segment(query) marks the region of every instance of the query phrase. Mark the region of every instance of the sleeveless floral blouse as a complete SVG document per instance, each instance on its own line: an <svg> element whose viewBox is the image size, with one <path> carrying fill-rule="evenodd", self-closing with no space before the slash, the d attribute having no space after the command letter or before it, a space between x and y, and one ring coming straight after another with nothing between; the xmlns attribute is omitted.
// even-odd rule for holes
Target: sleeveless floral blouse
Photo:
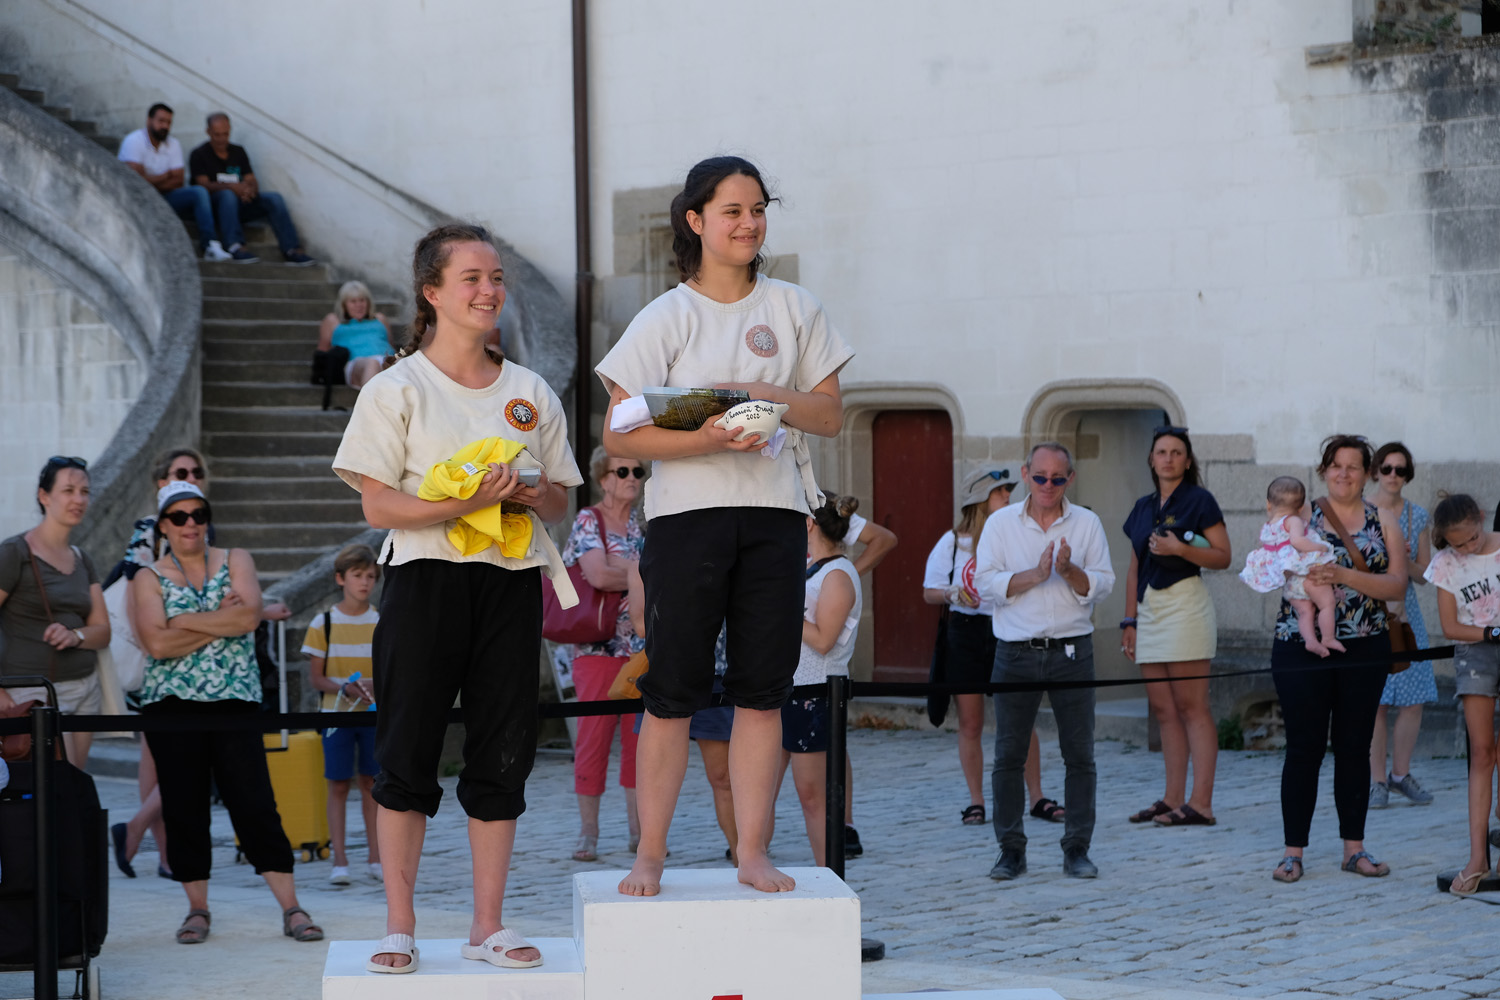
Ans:
<svg viewBox="0 0 1500 1000"><path fill-rule="evenodd" d="M1379 635L1387 632L1386 616L1383 603L1342 585L1336 585L1336 638L1341 640ZM1357 531L1351 532L1352 539L1360 551L1370 573L1384 573L1389 571L1389 558L1379 519L1378 508L1366 501L1363 505L1365 522ZM1314 505L1308 528L1310 532L1316 532L1333 547L1337 565L1352 569L1354 565L1337 531L1326 523L1321 507ZM1274 640L1302 643L1295 612L1288 601L1283 597L1275 627Z"/></svg>
<svg viewBox="0 0 1500 1000"><path fill-rule="evenodd" d="M252 632L242 636L219 638L184 656L160 660L148 656L139 700L144 706L174 696L182 700L204 702L235 700L259 703L262 698L260 674L254 651L254 638ZM225 562L207 582L202 594L159 575L166 619L186 613L217 610L231 587L227 556Z"/></svg>

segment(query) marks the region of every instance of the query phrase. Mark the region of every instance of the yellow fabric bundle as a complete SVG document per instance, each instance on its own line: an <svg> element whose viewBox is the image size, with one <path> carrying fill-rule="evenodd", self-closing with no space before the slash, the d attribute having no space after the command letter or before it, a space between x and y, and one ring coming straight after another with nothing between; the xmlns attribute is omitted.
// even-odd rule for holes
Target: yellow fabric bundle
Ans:
<svg viewBox="0 0 1500 1000"><path fill-rule="evenodd" d="M418 496L423 500L436 501L451 498L468 499L477 490L490 463L512 463L526 448L525 444L497 437L488 437L468 444L450 458L431 467L419 487ZM526 513L503 513L500 503L459 518L447 534L451 543L465 556L478 554L494 543L507 558L523 558L529 552L534 530L533 519Z"/></svg>

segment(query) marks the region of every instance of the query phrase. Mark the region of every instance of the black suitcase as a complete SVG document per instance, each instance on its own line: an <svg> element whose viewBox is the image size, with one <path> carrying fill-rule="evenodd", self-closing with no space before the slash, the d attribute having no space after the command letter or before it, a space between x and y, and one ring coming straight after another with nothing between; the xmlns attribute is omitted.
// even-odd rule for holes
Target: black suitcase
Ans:
<svg viewBox="0 0 1500 1000"><path fill-rule="evenodd" d="M78 968L83 959L98 956L108 931L108 842L107 813L101 809L93 777L64 761L55 761L53 768L56 805L59 957L61 968ZM36 854L33 762L10 763L10 782L0 793L0 966L31 968L37 963L35 910Z"/></svg>

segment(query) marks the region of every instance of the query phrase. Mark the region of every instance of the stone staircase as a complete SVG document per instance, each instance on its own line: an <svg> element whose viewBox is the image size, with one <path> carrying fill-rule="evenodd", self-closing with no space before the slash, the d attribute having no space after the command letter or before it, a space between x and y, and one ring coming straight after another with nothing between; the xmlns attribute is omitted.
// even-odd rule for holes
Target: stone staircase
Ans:
<svg viewBox="0 0 1500 1000"><path fill-rule="evenodd" d="M345 386L333 392L333 410L321 410L323 388L309 384L310 364L320 319L332 309L340 282L326 263L300 268L284 265L268 224L252 223L245 227L247 247L263 260L255 264L199 262L203 291L201 449L209 463L215 522L221 543L250 550L265 588L367 528L357 494L333 475L330 467L356 394ZM94 122L75 119L71 109L46 105L44 92L23 87L17 76L0 73L0 83L114 154L121 137L100 134ZM392 317L401 307L385 301L374 308ZM196 241L194 226L184 223Z"/></svg>

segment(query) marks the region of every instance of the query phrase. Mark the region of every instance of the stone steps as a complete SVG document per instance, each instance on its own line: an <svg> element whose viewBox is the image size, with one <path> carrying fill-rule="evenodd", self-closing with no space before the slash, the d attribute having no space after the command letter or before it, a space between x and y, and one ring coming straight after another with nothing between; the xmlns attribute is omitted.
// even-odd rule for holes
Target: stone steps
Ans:
<svg viewBox="0 0 1500 1000"><path fill-rule="evenodd" d="M333 401L343 409L321 410L323 388L310 384L310 360L317 341L317 323L333 308L339 286L328 264L292 268L284 263L270 226L261 220L245 225L246 248L261 258L257 263L202 262L203 328L201 447L211 467L215 522L225 543L251 550L264 586L288 575L365 529L359 495L334 476L330 467L356 394L345 386L334 390ZM96 122L76 116L73 108L47 104L44 92L23 87L17 75L0 73L0 84L113 153L118 149L119 137L100 135ZM379 303L376 308L392 316L400 308L394 303ZM186 222L188 234L197 243L196 225Z"/></svg>

